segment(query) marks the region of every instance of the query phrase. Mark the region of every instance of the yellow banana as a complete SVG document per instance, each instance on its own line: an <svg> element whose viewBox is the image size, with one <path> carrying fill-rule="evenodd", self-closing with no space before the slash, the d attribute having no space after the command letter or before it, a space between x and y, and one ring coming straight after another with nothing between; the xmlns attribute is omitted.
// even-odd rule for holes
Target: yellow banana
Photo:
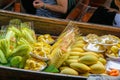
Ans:
<svg viewBox="0 0 120 80"><path fill-rule="evenodd" d="M67 52L71 55L69 56L80 56L78 57L84 56L84 54L80 52Z"/></svg>
<svg viewBox="0 0 120 80"><path fill-rule="evenodd" d="M82 48L76 48L78 47L74 48L71 48L71 52L82 52L80 53L85 52Z"/></svg>

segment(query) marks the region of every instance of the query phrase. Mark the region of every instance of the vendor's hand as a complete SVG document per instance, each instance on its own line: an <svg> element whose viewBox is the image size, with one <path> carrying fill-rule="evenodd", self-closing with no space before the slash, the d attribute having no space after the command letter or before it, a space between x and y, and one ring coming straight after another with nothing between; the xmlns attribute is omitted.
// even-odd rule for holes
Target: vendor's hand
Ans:
<svg viewBox="0 0 120 80"><path fill-rule="evenodd" d="M33 2L33 6L36 8L42 8L44 6L44 2L41 0L34 0Z"/></svg>

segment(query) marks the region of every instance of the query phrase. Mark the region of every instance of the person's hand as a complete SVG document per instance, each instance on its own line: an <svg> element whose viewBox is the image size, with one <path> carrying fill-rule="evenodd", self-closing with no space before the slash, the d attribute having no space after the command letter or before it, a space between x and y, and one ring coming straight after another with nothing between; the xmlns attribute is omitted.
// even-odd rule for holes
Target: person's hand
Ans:
<svg viewBox="0 0 120 80"><path fill-rule="evenodd" d="M34 0L33 2L33 6L36 8L42 8L44 6L44 2L41 0Z"/></svg>

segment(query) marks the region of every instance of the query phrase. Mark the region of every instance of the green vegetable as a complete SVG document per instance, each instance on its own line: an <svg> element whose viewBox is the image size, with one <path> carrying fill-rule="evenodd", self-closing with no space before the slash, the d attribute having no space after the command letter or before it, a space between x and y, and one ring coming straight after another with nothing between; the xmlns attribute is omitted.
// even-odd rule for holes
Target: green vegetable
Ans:
<svg viewBox="0 0 120 80"><path fill-rule="evenodd" d="M20 56L17 56L13 57L10 61L10 65L13 67L18 67L21 61L22 61L22 57Z"/></svg>
<svg viewBox="0 0 120 80"><path fill-rule="evenodd" d="M58 73L59 71L54 65L50 65L42 71L47 72Z"/></svg>
<svg viewBox="0 0 120 80"><path fill-rule="evenodd" d="M29 54L24 56L23 55L22 60L18 67L20 68L24 68L25 64L26 64L26 60L31 56Z"/></svg>
<svg viewBox="0 0 120 80"><path fill-rule="evenodd" d="M18 46L13 50L12 55L13 56L24 56L28 54L29 54L30 50L29 46L24 44L23 44L19 46Z"/></svg>
<svg viewBox="0 0 120 80"><path fill-rule="evenodd" d="M2 51L1 49L0 51L0 62L3 63L7 63L7 60L3 52Z"/></svg>
<svg viewBox="0 0 120 80"><path fill-rule="evenodd" d="M4 54L7 59L11 54L10 51L10 41L6 39L1 39L0 42L0 48Z"/></svg>

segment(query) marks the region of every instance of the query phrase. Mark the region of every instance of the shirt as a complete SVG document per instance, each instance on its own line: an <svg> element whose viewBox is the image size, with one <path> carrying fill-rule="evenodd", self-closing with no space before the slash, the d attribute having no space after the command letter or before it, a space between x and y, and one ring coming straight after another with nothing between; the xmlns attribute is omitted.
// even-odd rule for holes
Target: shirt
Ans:
<svg viewBox="0 0 120 80"><path fill-rule="evenodd" d="M120 27L120 14L118 12L115 16L113 26L118 27Z"/></svg>
<svg viewBox="0 0 120 80"><path fill-rule="evenodd" d="M56 13L58 12L51 11L47 9L40 8L36 10L36 15L41 16L55 18L53 17L57 18L61 18L62 16L62 14L60 13ZM43 2L47 4L56 5L57 4L56 0L42 0Z"/></svg>

